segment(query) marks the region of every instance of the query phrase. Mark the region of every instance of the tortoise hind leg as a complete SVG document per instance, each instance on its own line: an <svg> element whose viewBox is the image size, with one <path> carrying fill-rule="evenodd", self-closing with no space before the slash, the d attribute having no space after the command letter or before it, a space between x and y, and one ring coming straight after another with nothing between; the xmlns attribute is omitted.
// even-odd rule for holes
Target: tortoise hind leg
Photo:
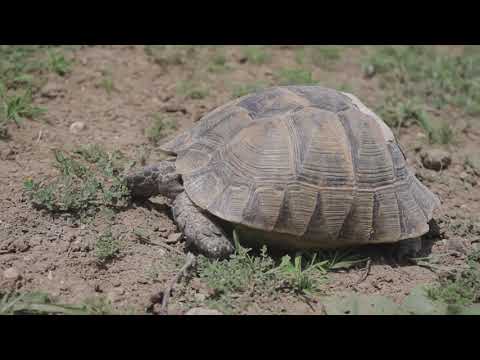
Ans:
<svg viewBox="0 0 480 360"><path fill-rule="evenodd" d="M210 258L225 258L234 252L234 247L231 241L229 241L222 228L214 222L211 216L203 211L191 201L184 191L174 199L173 210L173 216L179 228L184 235L188 247L192 247L200 253Z"/></svg>
<svg viewBox="0 0 480 360"><path fill-rule="evenodd" d="M397 243L393 245L393 255L396 260L400 262L414 258L419 256L422 250L422 237L418 237L414 238L402 240Z"/></svg>

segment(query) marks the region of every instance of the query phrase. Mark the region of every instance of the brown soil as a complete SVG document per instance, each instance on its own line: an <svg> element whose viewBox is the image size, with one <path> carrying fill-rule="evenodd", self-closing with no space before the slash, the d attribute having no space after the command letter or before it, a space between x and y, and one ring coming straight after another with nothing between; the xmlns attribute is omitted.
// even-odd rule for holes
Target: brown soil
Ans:
<svg viewBox="0 0 480 360"><path fill-rule="evenodd" d="M87 47L74 53L75 64L72 73L65 77L50 75L47 86L57 89L52 97L37 95L34 101L48 109L43 121L26 121L20 128L10 127L11 140L0 142L0 276L5 269L15 267L22 277L14 285L17 289L46 291L66 303L79 303L90 297L105 296L112 301L115 308L143 313L151 306L150 295L160 292L183 260L169 248L137 242L132 232L138 225L149 230L156 241L162 242L177 229L165 210L136 206L118 214L112 229L124 245L120 257L103 267L96 265L92 249L96 239L107 225L100 215L93 223L80 225L63 216L55 216L33 209L23 193L23 182L27 177L38 178L53 174L52 149L72 149L81 145L97 143L109 150L120 150L130 159L138 159L145 150L150 150L147 162L154 162L161 156L143 134L152 121L148 116L155 112L165 113L165 106L185 108L184 112L168 113L179 121L179 131L190 127L203 114L231 99L233 84L252 83L259 80L270 82L276 69L286 66L297 67L292 49L271 48L272 60L267 65L240 64L241 52L238 47L225 47L230 70L225 73L211 73L201 69L206 60L201 55L186 65L160 66L151 62L141 46ZM465 133L468 119L458 118L453 124L458 132L455 143L445 147L451 154L452 166L440 172L424 169L420 163L418 143L425 151L430 148L422 142L423 131L415 127L401 130L400 138L412 165L423 180L442 200L442 208L437 214L443 238L432 243L431 253L441 255L440 266L461 266L465 256L460 245L470 248L479 239L478 232L467 230L462 234L459 227L480 229L480 223L474 216L480 212L480 190L460 177L466 155L474 153L480 140L480 128L475 124ZM396 265L378 258L373 261L369 275L363 282L354 285L363 274L362 268L331 274L327 293L341 293L347 291L390 296L398 302L416 285L435 281L436 275L426 268L413 265ZM376 79L364 80L358 58L364 49L353 48L345 51L341 60L331 68L314 70L314 77L327 86L349 85L350 90L369 105L375 105L381 98ZM245 313L321 313L318 304L308 304L300 299L285 301L279 298L275 304L253 303L246 309ZM177 85L188 79L209 88L209 94L203 99L189 100L177 91ZM185 298L202 291L184 289L172 302L172 313L184 313L190 304ZM109 95L99 84L104 69L110 71L115 90ZM70 131L70 124L79 121L86 123L86 129L75 134ZM183 243L169 245L183 252ZM4 281L0 286L13 286Z"/></svg>

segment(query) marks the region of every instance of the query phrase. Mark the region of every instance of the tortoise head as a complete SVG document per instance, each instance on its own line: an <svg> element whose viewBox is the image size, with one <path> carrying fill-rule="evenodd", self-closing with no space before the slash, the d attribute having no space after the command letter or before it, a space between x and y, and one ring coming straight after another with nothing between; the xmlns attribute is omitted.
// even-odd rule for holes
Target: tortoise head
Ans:
<svg viewBox="0 0 480 360"><path fill-rule="evenodd" d="M127 181L127 185L130 190L133 197L142 198L147 198L158 195L162 195L172 199L176 198L177 195L184 191L183 182L180 174L177 173L174 162L168 161L163 161L158 164L153 166L148 166L136 173L131 174L126 177Z"/></svg>

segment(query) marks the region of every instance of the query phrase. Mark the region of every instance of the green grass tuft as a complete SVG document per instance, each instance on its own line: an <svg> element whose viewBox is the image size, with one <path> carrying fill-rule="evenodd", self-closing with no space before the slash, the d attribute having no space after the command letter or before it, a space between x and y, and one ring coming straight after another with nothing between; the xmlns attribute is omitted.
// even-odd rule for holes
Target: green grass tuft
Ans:
<svg viewBox="0 0 480 360"><path fill-rule="evenodd" d="M312 72L308 70L299 68L297 69L283 69L279 70L276 74L276 78L279 85L312 85L317 84L317 81L313 79Z"/></svg>
<svg viewBox="0 0 480 360"><path fill-rule="evenodd" d="M34 119L41 115L45 113L45 109L32 105L32 95L30 90L28 90L21 95L5 96L2 101L2 111L0 121L7 122L13 122L19 125L25 119Z"/></svg>
<svg viewBox="0 0 480 360"><path fill-rule="evenodd" d="M144 49L147 56L152 59L154 63L163 66L179 65L183 65L187 63L189 59L193 58L196 52L195 50L195 46L189 45L146 45Z"/></svg>
<svg viewBox="0 0 480 360"><path fill-rule="evenodd" d="M48 52L48 68L52 71L61 76L64 76L71 72L71 70L72 62L66 58L64 54L56 50Z"/></svg>
<svg viewBox="0 0 480 360"><path fill-rule="evenodd" d="M248 84L244 84L236 86L233 88L232 95L234 98L238 98L255 92L265 88L267 87L267 85L261 82L255 82L257 83Z"/></svg>
<svg viewBox="0 0 480 360"><path fill-rule="evenodd" d="M117 256L121 248L118 240L113 236L110 230L100 236L97 240L95 244L95 255L100 263L104 263L113 259Z"/></svg>
<svg viewBox="0 0 480 360"><path fill-rule="evenodd" d="M170 119L166 119L159 114L155 112L152 116L153 121L151 126L145 130L145 134L151 143L156 144L163 138L169 135L174 132L177 128L177 124L175 120Z"/></svg>
<svg viewBox="0 0 480 360"><path fill-rule="evenodd" d="M260 65L267 63L271 59L270 55L267 51L267 49L262 46L246 46L243 50L243 55L249 64L250 63Z"/></svg>
<svg viewBox="0 0 480 360"><path fill-rule="evenodd" d="M465 55L449 55L436 52L431 46L380 46L375 49L365 64L373 67L375 73L382 75L383 87L407 98L418 97L423 102L440 109L448 104L456 106L462 109L468 114L474 115L480 113L480 54L476 52Z"/></svg>
<svg viewBox="0 0 480 360"><path fill-rule="evenodd" d="M453 275L440 278L439 285L427 288L427 293L430 298L435 301L439 301L455 307L467 306L480 303L480 251L474 251L468 255L467 260L468 268L464 270L460 271Z"/></svg>
<svg viewBox="0 0 480 360"><path fill-rule="evenodd" d="M117 153L107 153L96 146L81 148L75 154L67 154L61 151L55 150L54 155L56 161L54 165L58 171L58 176L40 182L29 178L24 182L25 193L36 208L45 209L51 212L65 212L82 217L95 215L100 210L105 207L115 209L123 208L129 203L130 195L124 179L119 176L124 166L120 164L121 156Z"/></svg>

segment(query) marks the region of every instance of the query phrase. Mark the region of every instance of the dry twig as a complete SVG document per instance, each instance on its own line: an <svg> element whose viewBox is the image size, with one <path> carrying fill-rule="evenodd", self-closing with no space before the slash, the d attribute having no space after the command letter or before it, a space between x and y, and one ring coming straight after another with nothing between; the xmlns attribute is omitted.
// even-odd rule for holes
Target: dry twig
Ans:
<svg viewBox="0 0 480 360"><path fill-rule="evenodd" d="M167 287L163 292L162 302L161 307L161 314L168 314L168 303L173 289L175 285L182 277L182 276L186 276L187 273L190 268L193 267L196 261L196 257L192 253L188 253L186 259L185 263L176 275L172 279L169 283Z"/></svg>

